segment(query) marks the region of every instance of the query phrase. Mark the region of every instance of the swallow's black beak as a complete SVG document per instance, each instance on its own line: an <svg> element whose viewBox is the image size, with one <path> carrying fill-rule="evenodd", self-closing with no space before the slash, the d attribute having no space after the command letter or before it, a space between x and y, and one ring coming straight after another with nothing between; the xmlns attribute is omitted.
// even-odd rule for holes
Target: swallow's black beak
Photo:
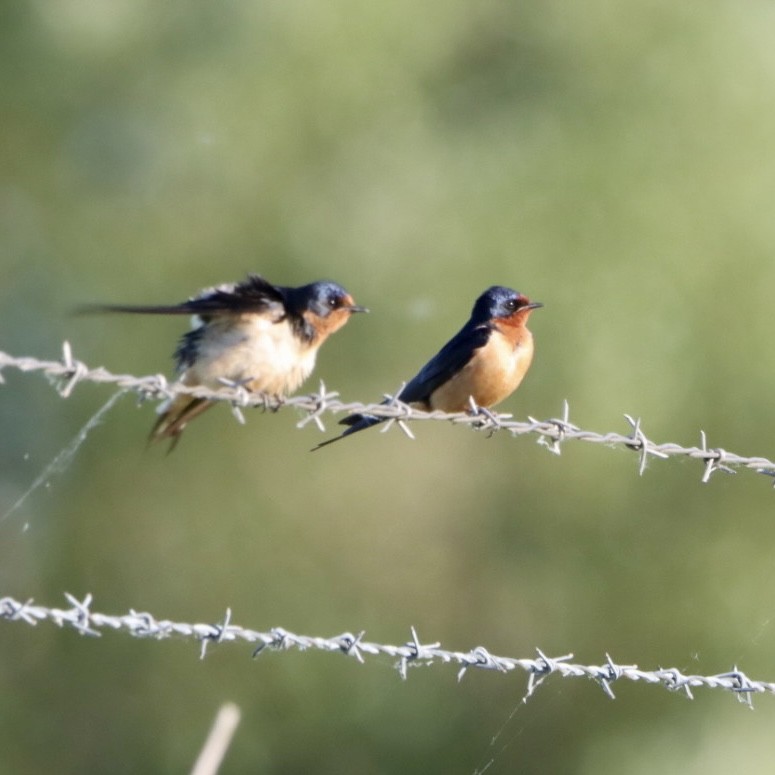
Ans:
<svg viewBox="0 0 775 775"><path fill-rule="evenodd" d="M359 305L352 304L354 305L349 305L345 308L352 313L367 313L371 311L367 308Z"/></svg>
<svg viewBox="0 0 775 775"><path fill-rule="evenodd" d="M544 306L544 304L540 302L531 302L529 303L520 309L526 310L530 310L540 308Z"/></svg>

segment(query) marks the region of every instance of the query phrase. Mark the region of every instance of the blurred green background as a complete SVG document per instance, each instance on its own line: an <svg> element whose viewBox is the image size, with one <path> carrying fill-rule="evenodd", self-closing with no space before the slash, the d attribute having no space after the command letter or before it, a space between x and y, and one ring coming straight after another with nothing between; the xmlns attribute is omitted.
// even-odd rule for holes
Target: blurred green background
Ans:
<svg viewBox="0 0 775 775"><path fill-rule="evenodd" d="M492 283L510 285L547 304L531 318L538 352L528 379L501 408L521 418L558 416L568 398L572 422L597 431L626 431L625 412L640 416L649 437L692 445L707 430L710 443L747 455L775 456L772 351L775 275L775 11L771 2L504 2L187 2L38 0L3 6L1 31L0 350L57 359L65 338L84 362L128 374L166 373L183 320L71 317L70 309L83 301L175 302L204 286L258 272L283 285L335 278L373 313L355 319L323 348L315 376L350 400L373 401L411 375L465 321L475 296ZM369 639L401 644L413 624L427 641L515 656L574 653L580 662L617 661L714 675L738 665L755 678L775 680L775 497L765 477L719 475L703 486L699 463L654 461L640 479L634 453L571 443L555 458L529 438L481 435L440 424L418 424L414 443L399 433L366 433L312 456L307 450L324 437L313 427L295 430L296 414L250 412L243 427L219 406L192 425L173 456L144 447L154 408L126 398L92 434L70 467L0 525L0 594L63 606L62 592L95 594L95 609L118 613L134 608L180 621L219 621L228 605L242 626L325 635L365 629ZM220 703L238 702L244 717L222 772L432 773L487 772L684 773L770 772L775 703L763 696L751 714L728 693L699 690L695 702L646 685L618 684L614 703L593 683L550 679L524 707L525 675L470 672L459 685L450 666L412 671L403 684L389 663L292 652L250 660L250 647L223 646L202 662L189 641L146 642L111 633L96 641L55 627L0 624L0 772L186 772ZM62 401L42 377L8 370L0 394L0 512L7 508L110 395L111 388L86 384Z"/></svg>

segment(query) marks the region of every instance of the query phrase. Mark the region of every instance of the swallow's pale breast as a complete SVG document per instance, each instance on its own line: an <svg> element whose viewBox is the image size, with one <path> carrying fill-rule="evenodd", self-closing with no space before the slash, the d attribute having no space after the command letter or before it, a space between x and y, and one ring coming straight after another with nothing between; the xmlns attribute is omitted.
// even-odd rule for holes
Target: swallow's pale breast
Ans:
<svg viewBox="0 0 775 775"><path fill-rule="evenodd" d="M196 352L190 364L181 374L181 381L188 385L201 385L214 389L223 385L225 381L242 384L251 391L281 396L296 391L314 369L318 349L296 335L287 319L278 319L262 314L243 313L236 316L220 316L203 325L197 339Z"/></svg>

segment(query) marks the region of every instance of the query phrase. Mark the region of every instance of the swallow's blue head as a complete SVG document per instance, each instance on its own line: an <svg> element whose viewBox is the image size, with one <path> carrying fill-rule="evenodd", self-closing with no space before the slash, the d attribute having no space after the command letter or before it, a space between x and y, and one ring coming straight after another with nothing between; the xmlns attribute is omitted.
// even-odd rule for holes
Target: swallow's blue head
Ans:
<svg viewBox="0 0 775 775"><path fill-rule="evenodd" d="M509 318L521 312L526 312L544 306L539 302L531 302L527 297L515 290L502 286L491 286L476 301L472 313L472 319L478 322L484 322L494 319Z"/></svg>
<svg viewBox="0 0 775 775"><path fill-rule="evenodd" d="M354 303L353 297L340 285L331 281L319 281L294 289L290 289L292 305L301 313L308 311L320 318L326 318L334 312L341 311L352 313L369 311L365 308Z"/></svg>
<svg viewBox="0 0 775 775"><path fill-rule="evenodd" d="M330 281L319 281L305 286L284 289L286 307L297 335L308 342L319 346L330 335L341 328L349 319L352 313L369 311L365 308L356 304L353 298L342 286Z"/></svg>

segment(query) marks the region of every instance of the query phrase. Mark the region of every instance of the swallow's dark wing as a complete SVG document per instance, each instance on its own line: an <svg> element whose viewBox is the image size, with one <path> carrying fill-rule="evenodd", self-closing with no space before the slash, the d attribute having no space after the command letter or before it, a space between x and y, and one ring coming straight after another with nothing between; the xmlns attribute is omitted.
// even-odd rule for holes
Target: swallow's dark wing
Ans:
<svg viewBox="0 0 775 775"><path fill-rule="evenodd" d="M194 365L197 359L205 330L204 326L199 326L195 327L183 335L180 339L173 355L176 363L176 372L181 373L186 369Z"/></svg>
<svg viewBox="0 0 775 775"><path fill-rule="evenodd" d="M257 275L249 275L247 279L240 283L223 285L207 289L197 296L179 304L173 305L90 305L79 308L78 312L85 313L115 312L128 313L176 315L198 315L204 318L221 313L260 312L272 310L284 311L285 290L270 283Z"/></svg>
<svg viewBox="0 0 775 775"><path fill-rule="evenodd" d="M471 360L475 351L487 343L491 330L487 324L474 325L469 321L418 373L403 389L397 398L405 403L427 403L433 392L461 370ZM319 449L354 433L361 431L385 421L385 419L366 414L352 414L340 420L339 424L349 426L341 435L321 443L313 451Z"/></svg>
<svg viewBox="0 0 775 775"><path fill-rule="evenodd" d="M399 399L406 403L427 402L435 390L464 368L473 356L475 351L487 343L491 330L486 324L473 326L468 324L437 353L401 391Z"/></svg>
<svg viewBox="0 0 775 775"><path fill-rule="evenodd" d="M285 299L285 292L283 288L276 286L257 275L249 275L245 281L234 285L218 286L191 300L188 304L195 314L205 315L209 313L228 312L262 312L284 305Z"/></svg>

